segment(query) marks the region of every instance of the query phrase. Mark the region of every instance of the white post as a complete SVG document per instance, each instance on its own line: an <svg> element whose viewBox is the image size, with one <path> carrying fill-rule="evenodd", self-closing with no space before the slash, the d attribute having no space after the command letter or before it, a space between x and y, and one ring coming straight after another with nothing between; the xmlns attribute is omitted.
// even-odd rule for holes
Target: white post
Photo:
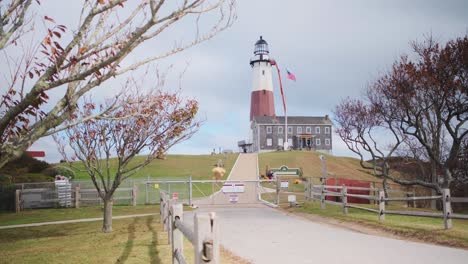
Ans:
<svg viewBox="0 0 468 264"><path fill-rule="evenodd" d="M447 229L451 229L452 227L452 221L451 216L452 212L451 203L450 189L447 188L442 190L442 199L444 218L444 228Z"/></svg>
<svg viewBox="0 0 468 264"><path fill-rule="evenodd" d="M342 200L343 212L345 215L348 214L347 199L347 189L345 185L342 185Z"/></svg>
<svg viewBox="0 0 468 264"><path fill-rule="evenodd" d="M177 252L183 255L183 235L181 231L179 229L175 228L175 224L174 224L176 219L183 221L183 205L181 204L176 204L172 206L171 220L172 230L172 263L175 264L179 264L179 263L175 257L175 253Z"/></svg>
<svg viewBox="0 0 468 264"><path fill-rule="evenodd" d="M206 214L200 214L196 213L194 217L194 238L195 260L195 264L204 264L208 263L213 264L220 264L220 259L219 226L218 221L214 213Z"/></svg>
<svg viewBox="0 0 468 264"><path fill-rule="evenodd" d="M384 197L385 199L385 194L383 190L379 190L379 220L381 221L385 220L385 204Z"/></svg>

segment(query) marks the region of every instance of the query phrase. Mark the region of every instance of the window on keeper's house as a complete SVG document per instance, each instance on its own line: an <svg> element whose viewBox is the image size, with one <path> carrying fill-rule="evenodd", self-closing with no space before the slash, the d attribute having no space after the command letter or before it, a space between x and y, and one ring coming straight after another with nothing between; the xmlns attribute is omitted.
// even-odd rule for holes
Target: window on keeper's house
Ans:
<svg viewBox="0 0 468 264"><path fill-rule="evenodd" d="M316 134L320 134L320 127L315 127L315 132Z"/></svg>
<svg viewBox="0 0 468 264"><path fill-rule="evenodd" d="M328 139L325 139L325 145L329 146L330 144L330 139L326 138Z"/></svg>
<svg viewBox="0 0 468 264"><path fill-rule="evenodd" d="M280 126L278 128L278 134L283 134L283 128L284 127Z"/></svg>
<svg viewBox="0 0 468 264"><path fill-rule="evenodd" d="M311 127L306 127L306 132L307 134L311 134L312 132L310 131L312 131Z"/></svg>
<svg viewBox="0 0 468 264"><path fill-rule="evenodd" d="M272 132L272 127L271 126L267 126L266 128L266 132L267 134L271 134Z"/></svg>
<svg viewBox="0 0 468 264"><path fill-rule="evenodd" d="M299 126L297 128L297 134L302 134L302 128L303 127Z"/></svg>
<svg viewBox="0 0 468 264"><path fill-rule="evenodd" d="M288 134L292 134L293 132L293 127L288 127Z"/></svg>
<svg viewBox="0 0 468 264"><path fill-rule="evenodd" d="M320 139L316 139L316 144L317 146L321 145L321 143Z"/></svg>
<svg viewBox="0 0 468 264"><path fill-rule="evenodd" d="M267 146L272 146L272 140L273 139L269 138L267 140Z"/></svg>
<svg viewBox="0 0 468 264"><path fill-rule="evenodd" d="M325 134L330 134L330 127L325 127Z"/></svg>

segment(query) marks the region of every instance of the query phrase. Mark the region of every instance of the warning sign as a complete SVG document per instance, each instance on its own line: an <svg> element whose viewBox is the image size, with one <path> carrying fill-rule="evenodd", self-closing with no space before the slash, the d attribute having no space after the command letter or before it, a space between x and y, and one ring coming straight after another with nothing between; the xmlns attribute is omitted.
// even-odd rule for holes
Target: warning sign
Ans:
<svg viewBox="0 0 468 264"><path fill-rule="evenodd" d="M281 180L280 187L283 188L288 188L289 186L289 180Z"/></svg>
<svg viewBox="0 0 468 264"><path fill-rule="evenodd" d="M245 184L243 183L225 183L224 185L223 183L222 192L225 193L241 193L245 192Z"/></svg>
<svg viewBox="0 0 468 264"><path fill-rule="evenodd" d="M229 199L230 203L234 203L233 204L237 203L239 199L238 195L234 194L230 194L232 195L229 195Z"/></svg>
<svg viewBox="0 0 468 264"><path fill-rule="evenodd" d="M159 184L154 184L154 189L159 189Z"/></svg>
<svg viewBox="0 0 468 264"><path fill-rule="evenodd" d="M172 199L178 199L179 198L179 194L177 193L173 193L172 195Z"/></svg>

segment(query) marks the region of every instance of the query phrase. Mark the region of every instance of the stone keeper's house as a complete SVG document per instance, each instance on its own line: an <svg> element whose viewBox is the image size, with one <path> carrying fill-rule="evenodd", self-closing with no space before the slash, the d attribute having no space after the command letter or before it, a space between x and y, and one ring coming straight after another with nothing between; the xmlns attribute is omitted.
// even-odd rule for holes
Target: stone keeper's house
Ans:
<svg viewBox="0 0 468 264"><path fill-rule="evenodd" d="M299 150L316 150L331 154L332 148L332 123L328 115L322 117L312 116L288 116L288 128L287 138L290 149ZM252 140L252 150L255 152L261 152L281 149L283 146L285 135L284 131L285 127L284 116L254 116L251 122Z"/></svg>

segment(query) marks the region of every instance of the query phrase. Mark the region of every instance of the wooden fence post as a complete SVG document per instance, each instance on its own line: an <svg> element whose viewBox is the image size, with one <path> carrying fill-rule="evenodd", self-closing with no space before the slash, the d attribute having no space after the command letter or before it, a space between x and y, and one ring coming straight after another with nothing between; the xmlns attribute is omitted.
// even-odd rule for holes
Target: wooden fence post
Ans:
<svg viewBox="0 0 468 264"><path fill-rule="evenodd" d="M179 262L175 257L175 253L177 252L183 255L183 235L181 231L175 227L175 220L177 219L181 221L183 221L183 205L181 204L174 204L172 207L171 220L172 232L172 263L175 264L179 264Z"/></svg>
<svg viewBox="0 0 468 264"><path fill-rule="evenodd" d="M80 198L81 200L80 186L76 186L75 189L75 208L80 208Z"/></svg>
<svg viewBox="0 0 468 264"><path fill-rule="evenodd" d="M219 236L219 228L218 221L214 213L208 214L200 214L196 213L194 217L194 238L195 260L195 264L206 264L204 263L219 264L220 262L220 254L219 247L220 249Z"/></svg>
<svg viewBox="0 0 468 264"><path fill-rule="evenodd" d="M16 190L15 193L15 209L16 213L19 213L21 210L21 190Z"/></svg>
<svg viewBox="0 0 468 264"><path fill-rule="evenodd" d="M167 209L166 226L166 228L168 236L168 241L170 245L172 242L172 234L173 224L171 220L172 218L172 213L171 209L175 203L175 200L171 199L168 202Z"/></svg>
<svg viewBox="0 0 468 264"><path fill-rule="evenodd" d="M347 199L347 189L345 185L343 185L342 188L342 200L343 212L346 216L348 214Z"/></svg>
<svg viewBox="0 0 468 264"><path fill-rule="evenodd" d="M370 187L374 190L372 190L374 198L375 197L377 196L376 188L376 186L375 182L372 182L372 187ZM376 204L377 204L377 201L374 199L373 203Z"/></svg>
<svg viewBox="0 0 468 264"><path fill-rule="evenodd" d="M413 200L412 204L414 209L415 207L416 209L416 200ZM413 187L412 197L415 197L416 195L414 188Z"/></svg>
<svg viewBox="0 0 468 264"><path fill-rule="evenodd" d="M325 199L326 199L325 194L325 186L322 182L321 189L320 207L321 209L325 209L326 208Z"/></svg>
<svg viewBox="0 0 468 264"><path fill-rule="evenodd" d="M378 192L379 196L379 220L381 221L385 220L385 192L383 190L379 190Z"/></svg>
<svg viewBox="0 0 468 264"><path fill-rule="evenodd" d="M163 230L167 232L168 231L167 227L167 223L165 223L169 220L167 219L168 215L168 202L166 194L163 194L163 212L162 217L163 221L162 222L163 226Z"/></svg>
<svg viewBox="0 0 468 264"><path fill-rule="evenodd" d="M442 199L444 218L444 225L445 229L451 229L452 227L452 221L451 216L452 212L451 203L450 189L447 188L442 190Z"/></svg>
<svg viewBox="0 0 468 264"><path fill-rule="evenodd" d="M137 188L136 184L134 184L132 190L132 205L135 206L137 205ZM148 185L147 183L146 185Z"/></svg>

